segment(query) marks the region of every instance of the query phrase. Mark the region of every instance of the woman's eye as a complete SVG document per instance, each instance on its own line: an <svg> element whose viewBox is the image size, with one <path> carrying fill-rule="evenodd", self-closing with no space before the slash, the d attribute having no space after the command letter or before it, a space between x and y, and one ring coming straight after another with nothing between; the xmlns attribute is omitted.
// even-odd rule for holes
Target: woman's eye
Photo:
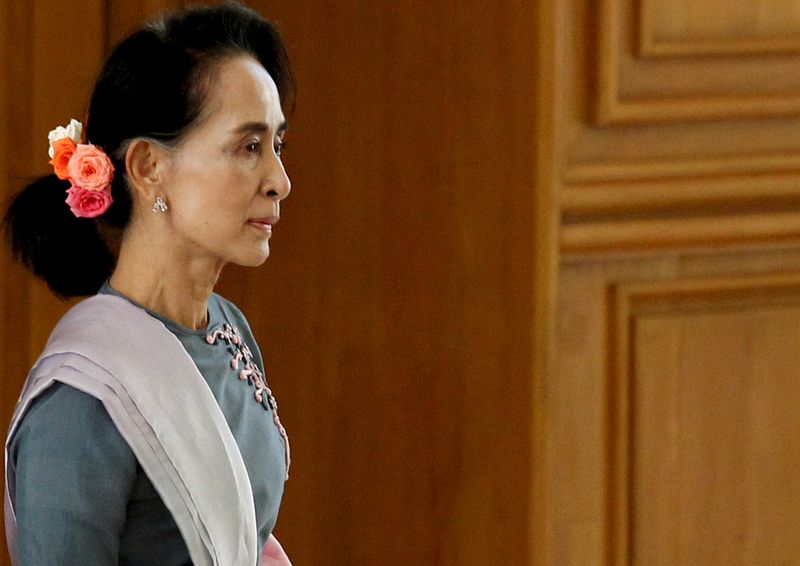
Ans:
<svg viewBox="0 0 800 566"><path fill-rule="evenodd" d="M249 143L244 147L248 153L255 154L261 154L261 141L254 141Z"/></svg>
<svg viewBox="0 0 800 566"><path fill-rule="evenodd" d="M283 140L278 140L275 144L274 151L277 156L281 156L282 152L285 148L286 144Z"/></svg>

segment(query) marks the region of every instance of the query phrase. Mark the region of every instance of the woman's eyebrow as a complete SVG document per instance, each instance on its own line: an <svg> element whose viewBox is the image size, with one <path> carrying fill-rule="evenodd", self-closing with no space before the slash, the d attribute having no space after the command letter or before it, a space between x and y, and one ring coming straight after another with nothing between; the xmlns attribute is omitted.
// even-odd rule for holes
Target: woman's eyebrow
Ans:
<svg viewBox="0 0 800 566"><path fill-rule="evenodd" d="M248 133L264 133L270 129L266 123L262 122L247 122L230 131L232 134L237 135ZM277 128L277 132L279 135L285 133L288 128L288 124L287 121L283 121Z"/></svg>

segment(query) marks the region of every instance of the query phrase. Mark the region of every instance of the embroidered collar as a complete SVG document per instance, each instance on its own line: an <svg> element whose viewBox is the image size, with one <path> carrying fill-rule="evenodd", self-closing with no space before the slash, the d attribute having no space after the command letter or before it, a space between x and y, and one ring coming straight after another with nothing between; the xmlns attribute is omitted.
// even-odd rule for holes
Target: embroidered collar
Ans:
<svg viewBox="0 0 800 566"><path fill-rule="evenodd" d="M211 331L206 337L206 342L211 345L215 344L221 340L225 342L232 357L230 364L232 370L236 371L239 379L248 383L254 387L254 399L266 409L272 411L274 423L285 442L286 452L286 475L288 479L288 470L291 462L288 435L279 418L277 410L278 406L276 398L267 384L265 378L254 359L252 352L239 333L237 329L229 323L224 323Z"/></svg>

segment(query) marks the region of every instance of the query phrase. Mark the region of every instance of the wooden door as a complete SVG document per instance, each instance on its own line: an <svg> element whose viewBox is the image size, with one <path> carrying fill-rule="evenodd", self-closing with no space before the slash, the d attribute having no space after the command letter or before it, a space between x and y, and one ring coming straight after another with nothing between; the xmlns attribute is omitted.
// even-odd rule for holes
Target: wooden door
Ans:
<svg viewBox="0 0 800 566"><path fill-rule="evenodd" d="M798 289L800 279L799 74L800 2L736 1L601 0L594 2L549 2L557 37L548 55L557 71L554 122L560 126L553 157L561 221L556 369L547 380L547 539L544 565L789 565L798 561L800 461L796 353L800 347Z"/></svg>

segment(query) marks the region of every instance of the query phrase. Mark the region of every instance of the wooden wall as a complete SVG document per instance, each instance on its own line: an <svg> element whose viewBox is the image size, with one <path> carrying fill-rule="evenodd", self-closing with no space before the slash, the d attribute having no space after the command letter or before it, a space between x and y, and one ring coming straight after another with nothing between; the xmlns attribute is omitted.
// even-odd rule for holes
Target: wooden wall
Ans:
<svg viewBox="0 0 800 566"><path fill-rule="evenodd" d="M293 466L276 532L297 564L455 564L524 563L530 554L533 360L536 146L536 40L530 32L536 15L528 2L467 3L449 0L426 6L413 2L249 2L281 24L297 74L300 91L284 157L294 186L273 239L273 255L262 269L227 269L219 289L245 310L259 339L293 447ZM26 176L47 172L46 135L51 128L83 113L90 84L108 45L143 18L181 1L80 0L10 0L0 5L3 26L2 109L3 196L15 190ZM9 265L5 248L0 286L6 324L2 328L3 421L8 420L27 366L36 357L51 327L67 306L50 297L45 287Z"/></svg>
<svg viewBox="0 0 800 566"><path fill-rule="evenodd" d="M536 46L529 27L534 15L529 3L509 1L490 3L449 0L423 6L416 2L264 3L266 12L282 24L296 68L300 89L285 156L294 186L273 240L273 254L260 276L232 268L227 274L222 289L245 309L262 339L296 455L278 530L300 564L475 564L524 562L528 552L531 429L532 311L535 115L530 109L536 86L532 55Z"/></svg>
<svg viewBox="0 0 800 566"><path fill-rule="evenodd" d="M794 353L800 350L800 90L800 1L650 0L443 2L254 2L250 4L280 22L301 89L285 159L295 187L273 238L273 255L262 269L227 269L219 288L244 309L257 333L293 444L295 463L276 532L298 564L314 564L749 565L793 563L800 552L798 378ZM43 138L54 125L82 114L87 90L107 45L146 16L183 1L9 0L0 7L4 58L0 57L0 190L5 196L28 175L47 170ZM0 285L2 417L7 421L25 370L65 307L9 262L2 248ZM66 34L55 49L52 36Z"/></svg>

